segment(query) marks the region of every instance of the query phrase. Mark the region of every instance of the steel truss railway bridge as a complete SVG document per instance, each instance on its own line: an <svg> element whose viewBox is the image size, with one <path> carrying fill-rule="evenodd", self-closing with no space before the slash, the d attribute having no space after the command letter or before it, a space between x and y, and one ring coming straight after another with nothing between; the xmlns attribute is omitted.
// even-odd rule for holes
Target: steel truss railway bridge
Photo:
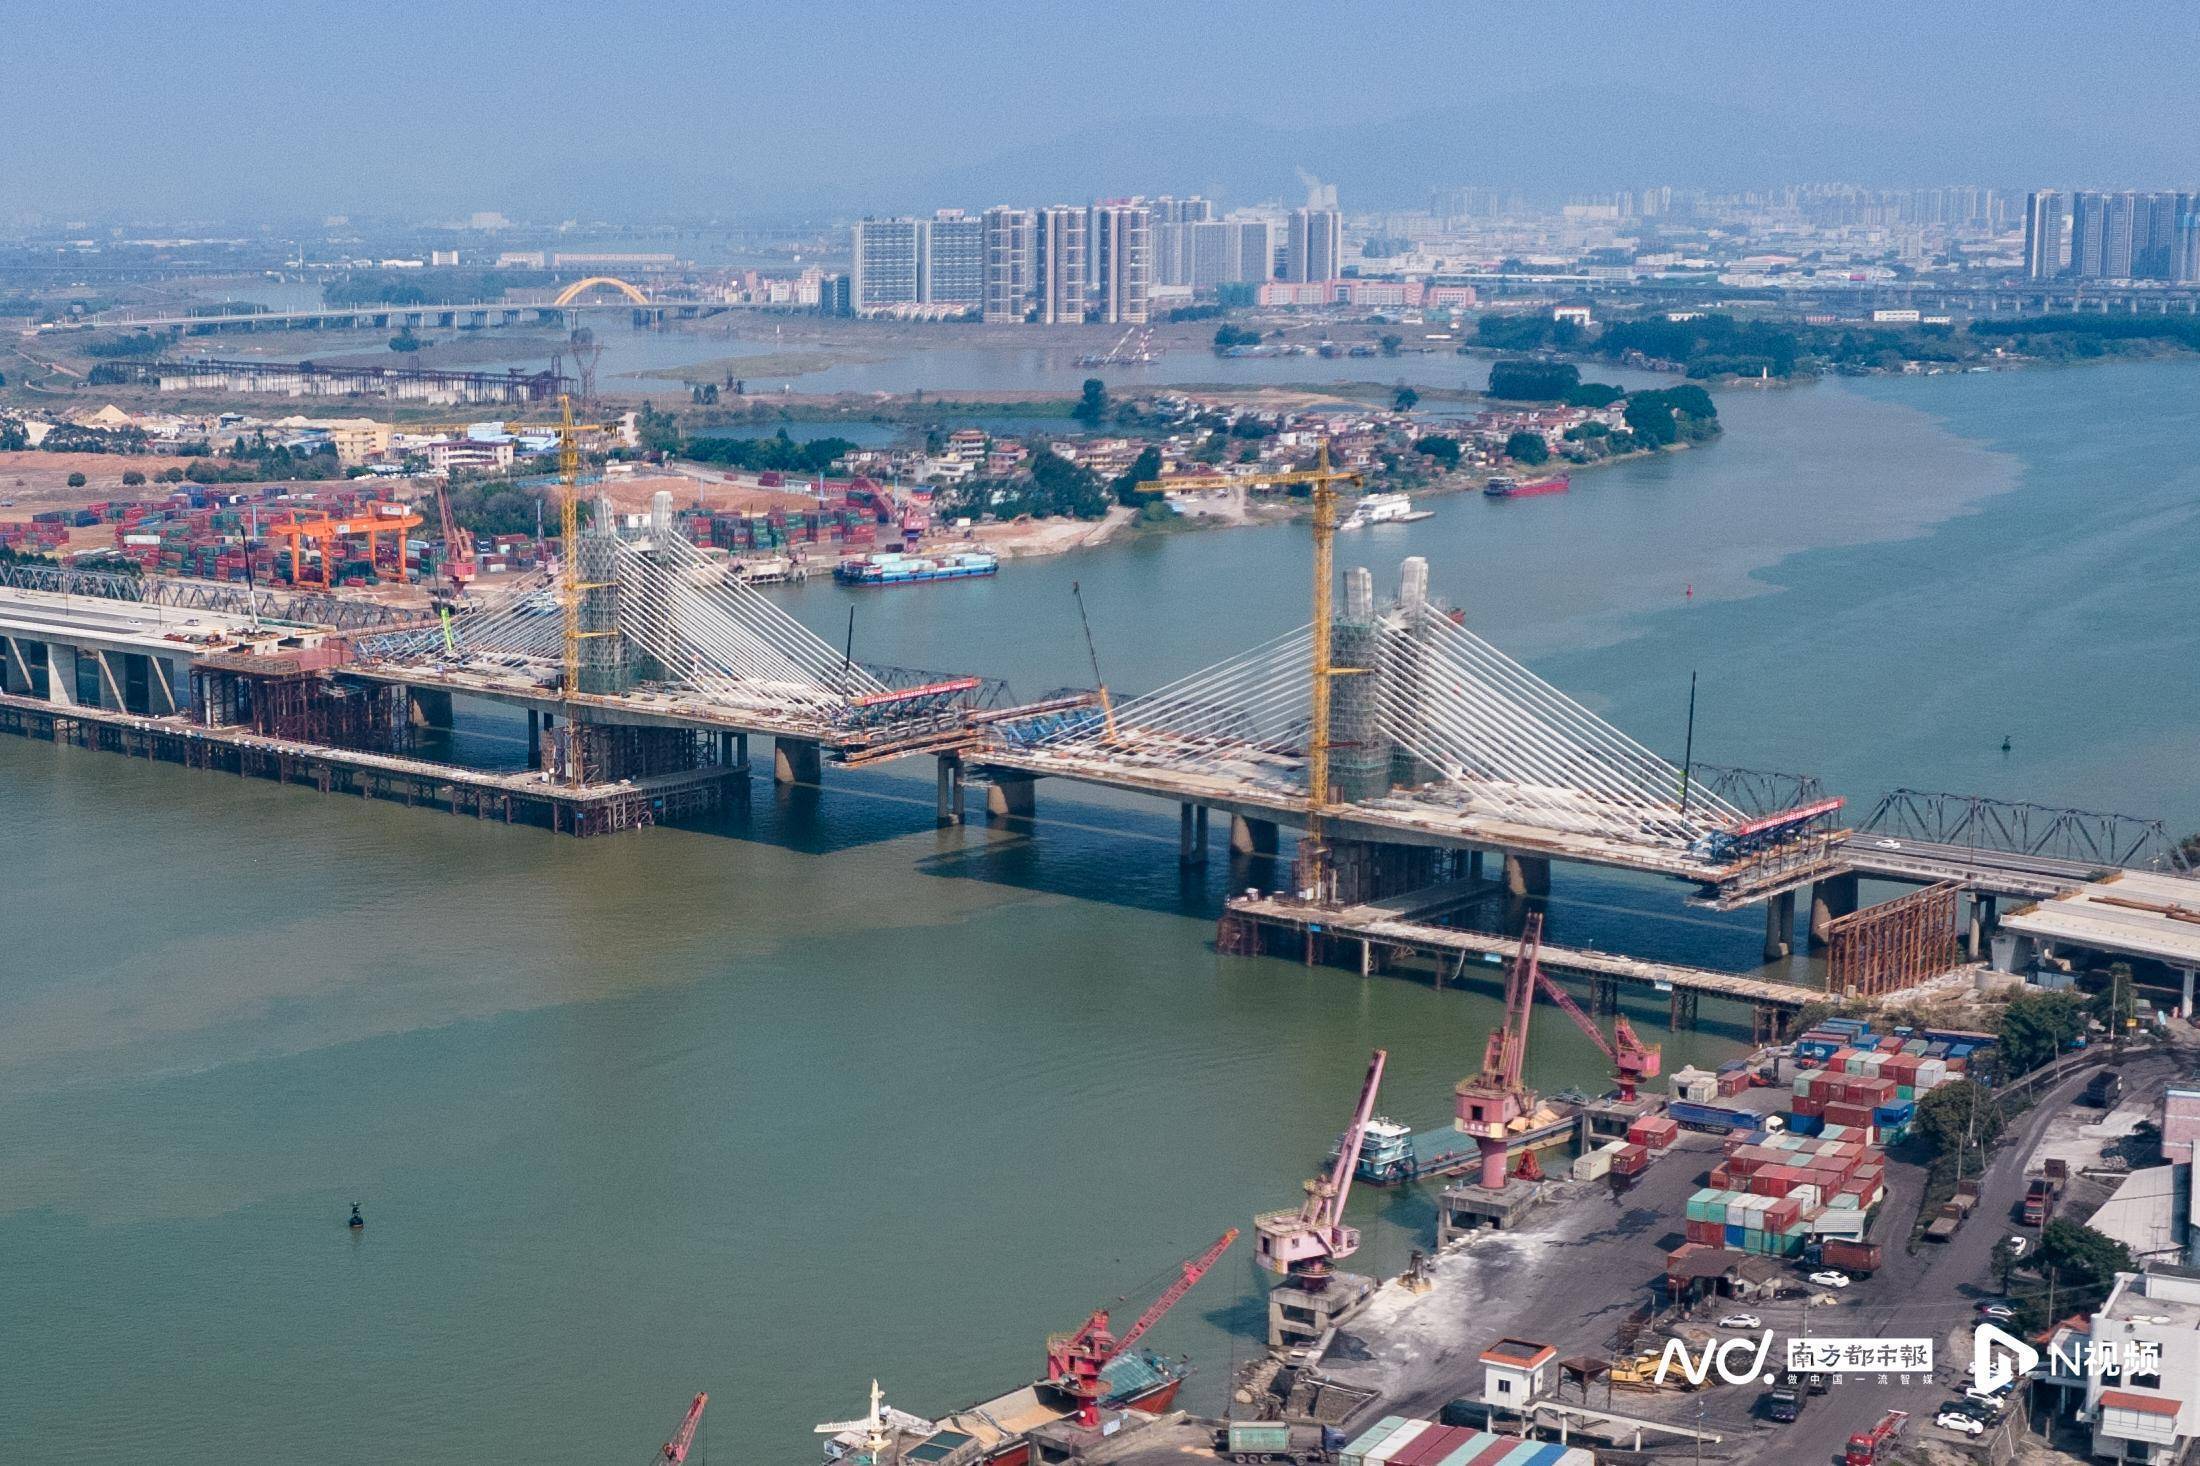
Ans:
<svg viewBox="0 0 2200 1466"><path fill-rule="evenodd" d="M1379 604L1367 571L1349 571L1323 647L1330 685L1327 747L1314 748L1315 624L1299 627L1157 689L1129 697L1080 688L1017 704L994 679L873 667L856 661L718 567L674 530L665 502L638 532L581 532L569 595L551 577L420 614L346 598L284 595L188 582L0 566L0 704L20 720L58 707L70 723L134 724L134 737L185 725L201 738L327 739L326 760L396 756L407 724L448 725L454 695L525 710L533 778L562 789L668 788L745 773L750 736L771 737L779 780L816 784L827 761L854 766L925 754L937 759L940 820L962 819L966 776L984 782L992 814L1031 816L1042 778L1142 794L1179 804L1182 859L1204 859L1210 811L1228 816L1235 851L1280 854L1282 828L1306 829L1288 890L1319 908L1349 911L1481 873L1485 855L1501 863L1503 889L1523 898L1548 891L1553 861L1644 873L1684 882L1691 902L1721 910L1767 904L1767 957L1786 955L1799 892L1809 891L1815 939L1854 919L1860 876L1965 891L1973 898L1973 940L1984 901L2052 895L2115 866L2180 867L2160 823L1896 791L1854 833L1838 826L1841 804L1798 776L1676 766L1486 642L1430 593L1426 561L1406 560L1397 594ZM407 719L359 717L356 698L399 698ZM411 770L407 797L443 801L430 775ZM1327 799L1317 808L1309 796L1316 756L1326 759ZM287 653L256 683L253 646Z"/></svg>

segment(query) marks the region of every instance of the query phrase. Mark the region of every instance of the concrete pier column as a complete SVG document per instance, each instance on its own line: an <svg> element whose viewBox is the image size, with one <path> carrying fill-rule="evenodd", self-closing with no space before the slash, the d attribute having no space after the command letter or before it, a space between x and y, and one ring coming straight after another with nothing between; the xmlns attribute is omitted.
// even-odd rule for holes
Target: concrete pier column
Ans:
<svg viewBox="0 0 2200 1466"><path fill-rule="evenodd" d="M2182 994L2179 1015L2189 1020L2194 1016L2195 1009L2196 969L2189 967L2181 970L2182 984Z"/></svg>
<svg viewBox="0 0 2200 1466"><path fill-rule="evenodd" d="M1232 814L1231 847L1234 854L1273 856L1279 851L1280 836L1277 824L1273 821L1250 819L1242 815Z"/></svg>
<svg viewBox="0 0 2200 1466"><path fill-rule="evenodd" d="M1814 883L1811 890L1810 929L1809 942L1812 950L1822 949L1828 944L1830 925L1835 919L1854 913L1859 903L1858 877L1851 873L1829 877Z"/></svg>
<svg viewBox="0 0 2200 1466"><path fill-rule="evenodd" d="M745 775L751 768L748 733L738 732L733 735L733 746L736 768Z"/></svg>
<svg viewBox="0 0 2200 1466"><path fill-rule="evenodd" d="M527 714L527 725L528 769L539 770L543 765L542 739L544 724L544 716L538 709L530 709Z"/></svg>
<svg viewBox="0 0 2200 1466"><path fill-rule="evenodd" d="M1547 895L1550 890L1550 861L1547 857L1523 856L1507 852L1504 857L1504 878L1507 892L1515 898Z"/></svg>
<svg viewBox="0 0 2200 1466"><path fill-rule="evenodd" d="M1000 770L994 774L987 796L987 811L992 816L1029 818L1035 815L1035 792L1037 780L1035 775Z"/></svg>
<svg viewBox="0 0 2200 1466"><path fill-rule="evenodd" d="M1783 960L1791 954L1796 905L1795 892L1791 888L1768 899L1764 956L1766 961Z"/></svg>
<svg viewBox="0 0 2200 1466"><path fill-rule="evenodd" d="M943 826L959 825L964 821L964 786L962 762L959 755L950 753L937 757L936 806L936 821Z"/></svg>
<svg viewBox="0 0 2200 1466"><path fill-rule="evenodd" d="M1983 948L1983 935L1984 919L1982 898L1974 892L1968 902L1968 919L1965 937L1965 953L1971 961L1979 961Z"/></svg>
<svg viewBox="0 0 2200 1466"><path fill-rule="evenodd" d="M821 782L822 764L820 744L815 740L779 737L774 739L775 763L775 781L784 784L794 783L815 785Z"/></svg>
<svg viewBox="0 0 2200 1466"><path fill-rule="evenodd" d="M1207 812L1205 807L1183 802L1180 806L1179 854L1180 865L1191 866L1203 863L1207 855Z"/></svg>

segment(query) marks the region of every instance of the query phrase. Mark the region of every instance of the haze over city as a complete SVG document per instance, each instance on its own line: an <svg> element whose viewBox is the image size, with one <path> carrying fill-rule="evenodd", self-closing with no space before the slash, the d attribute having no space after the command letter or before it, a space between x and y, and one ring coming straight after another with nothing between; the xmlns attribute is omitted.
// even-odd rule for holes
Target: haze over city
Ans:
<svg viewBox="0 0 2200 1466"><path fill-rule="evenodd" d="M516 218L589 213L637 219L928 205L1085 190L1203 192L1237 203L1293 194L1293 168L1313 170L1365 206L1415 205L1435 183L1478 183L1557 193L1659 182L1725 188L1832 179L1896 185L1973 181L2012 186L2046 175L2107 188L2176 180L2200 112L2185 64L2200 39L2200 15L2180 4L2035 5L1969 4L1784 7L1778 18L1704 0L1583 6L1133 2L1096 8L971 3L728 5L678 21L662 6L633 3L447 6L414 25L384 7L287 3L49 5L0 5L13 84L0 89L0 216L211 219L502 211ZM60 107L38 79L67 80Z"/></svg>

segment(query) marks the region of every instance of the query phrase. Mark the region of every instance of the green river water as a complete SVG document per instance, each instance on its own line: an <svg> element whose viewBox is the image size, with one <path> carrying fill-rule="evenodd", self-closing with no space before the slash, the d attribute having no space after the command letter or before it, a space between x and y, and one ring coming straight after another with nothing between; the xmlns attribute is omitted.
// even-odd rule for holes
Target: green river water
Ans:
<svg viewBox="0 0 2200 1466"><path fill-rule="evenodd" d="M1384 1109L1415 1124L1440 1122L1498 1007L1486 978L1460 991L1212 954L1213 919L1225 890L1276 873L1223 860L1180 876L1171 809L1041 787L1039 827L933 829L930 767L827 776L822 793L769 785L711 827L581 841L4 739L0 759L0 1460L217 1466L256 1455L328 1463L639 1460L704 1388L720 1458L812 1460L811 1422L856 1414L874 1374L904 1408L943 1411L1030 1378L1046 1334L1141 1286L1256 1210L1289 1204L1342 1121L1370 1046L1392 1052ZM1419 552L1476 628L1662 750L1678 752L1689 670L1701 671L1700 759L1814 773L1864 805L1897 783L2133 811L2200 828L2192 606L2200 602L2200 367L2183 363L1722 393L1727 438L1709 449L1580 476L1571 495L1512 503L1453 499L1430 521L1353 537L1341 554L1392 584L1398 557ZM1110 684L1136 691L1302 621L1306 534L1293 527L1163 537L1057 561L1011 562L997 579L857 598L860 657L1007 675L1022 694L1089 680L1068 584L1081 581ZM1552 938L1742 969L1755 963L1761 918L1686 911L1676 888L1559 871ZM1151 1336L1199 1363L1186 1399L1205 1405L1258 1336L1261 1286L1243 1243ZM1359 1192L1367 1267L1391 1272L1433 1225L1425 1195ZM1548 1090L1599 1078L1589 1044L1545 1009L1528 1076ZM1702 1031L1667 1036L1667 1066L1727 1057L1744 1035L1707 1005ZM837 640L851 593L813 583L784 603ZM471 751L495 757L502 729L476 725Z"/></svg>

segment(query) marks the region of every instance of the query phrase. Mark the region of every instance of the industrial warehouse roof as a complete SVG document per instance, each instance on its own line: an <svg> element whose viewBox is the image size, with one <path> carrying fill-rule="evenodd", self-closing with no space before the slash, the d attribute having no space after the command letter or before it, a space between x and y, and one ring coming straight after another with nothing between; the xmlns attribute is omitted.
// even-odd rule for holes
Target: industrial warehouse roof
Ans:
<svg viewBox="0 0 2200 1466"><path fill-rule="evenodd" d="M2200 967L2200 880L2148 872L2129 871L2077 888L2002 918L2003 927L2040 939L2062 942L2102 952L2158 959L2174 967Z"/></svg>

